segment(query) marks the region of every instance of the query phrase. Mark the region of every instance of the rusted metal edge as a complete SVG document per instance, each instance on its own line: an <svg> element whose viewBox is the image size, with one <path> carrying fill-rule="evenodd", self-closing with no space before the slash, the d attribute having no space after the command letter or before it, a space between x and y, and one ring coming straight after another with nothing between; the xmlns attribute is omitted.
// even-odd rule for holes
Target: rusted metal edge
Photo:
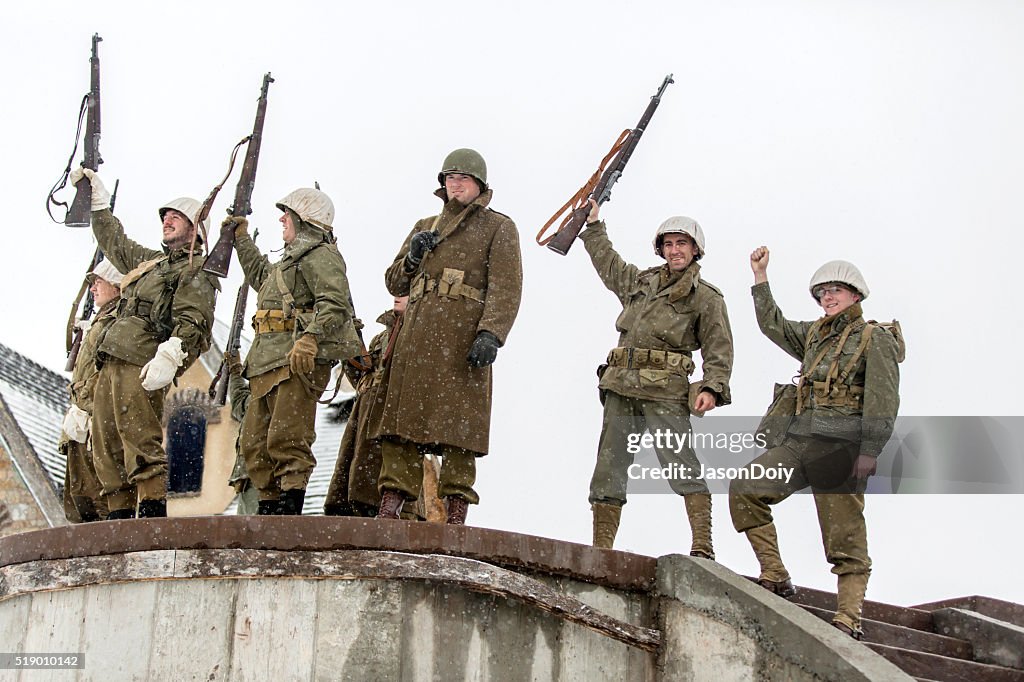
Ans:
<svg viewBox="0 0 1024 682"><path fill-rule="evenodd" d="M182 550L178 549L99 556L38 560L0 567L0 602L25 594L71 589L83 586L153 580L293 578L341 580L394 580L417 581L460 587L473 592L513 599L631 646L654 653L662 643L660 630L630 624L608 615L531 577L476 560L443 555L423 555L371 550L345 550L293 551L241 549Z"/></svg>
<svg viewBox="0 0 1024 682"><path fill-rule="evenodd" d="M654 587L657 562L655 558L523 534L490 529L419 522L341 517L209 516L100 522L28 532L0 538L0 567L32 561L106 555L165 549L250 549L296 551L362 549L459 556L509 568L566 577L627 591L649 592Z"/></svg>

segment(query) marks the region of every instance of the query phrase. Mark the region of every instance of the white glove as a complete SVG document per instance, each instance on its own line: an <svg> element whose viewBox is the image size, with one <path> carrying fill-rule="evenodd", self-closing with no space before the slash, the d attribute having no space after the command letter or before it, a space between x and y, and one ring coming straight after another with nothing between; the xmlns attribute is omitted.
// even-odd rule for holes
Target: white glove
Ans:
<svg viewBox="0 0 1024 682"><path fill-rule="evenodd" d="M77 185L84 177L89 179L91 187L91 211L97 211L109 208L111 196L104 185L97 173L90 169L77 166L69 173L69 178L72 184Z"/></svg>
<svg viewBox="0 0 1024 682"><path fill-rule="evenodd" d="M74 328L81 331L83 334L87 334L93 323L93 318L89 318L84 320L77 320L74 324Z"/></svg>
<svg viewBox="0 0 1024 682"><path fill-rule="evenodd" d="M140 373L143 388L147 391L153 391L164 388L170 384L187 355L182 349L182 340L177 337L172 337L159 345L153 359L146 363Z"/></svg>
<svg viewBox="0 0 1024 682"><path fill-rule="evenodd" d="M89 425L90 417L87 412L72 404L69 408L62 422L62 428L71 440L81 443L86 443L89 432Z"/></svg>

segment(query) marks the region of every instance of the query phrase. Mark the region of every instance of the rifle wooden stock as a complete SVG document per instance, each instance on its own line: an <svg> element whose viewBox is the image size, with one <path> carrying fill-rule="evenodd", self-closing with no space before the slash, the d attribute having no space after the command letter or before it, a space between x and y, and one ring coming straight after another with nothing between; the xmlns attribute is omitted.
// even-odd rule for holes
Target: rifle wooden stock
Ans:
<svg viewBox="0 0 1024 682"><path fill-rule="evenodd" d="M629 133L611 164L605 169L597 183L583 201L581 206L573 210L571 215L562 225L554 236L546 244L549 249L563 256L567 254L579 233L585 225L590 212L589 199L594 199L600 207L610 199L611 189L621 176L642 135L654 114L668 85L674 82L670 73L665 79L647 106L637 125ZM587 191L585 186L581 192Z"/></svg>
<svg viewBox="0 0 1024 682"><path fill-rule="evenodd" d="M100 81L100 63L98 55L98 43L103 40L97 33L92 38L92 50L90 58L90 89L87 99L86 130L83 145L83 157L82 166L96 172L102 160L99 151L99 142L101 134ZM91 184L87 178L83 178L76 186L76 194L63 223L70 227L89 227L91 223Z"/></svg>
<svg viewBox="0 0 1024 682"><path fill-rule="evenodd" d="M254 187L267 105L269 84L275 81L269 72L264 75L253 130L248 142L245 158L238 182L232 206L228 208L228 215L235 217L245 217L252 213L251 198ZM222 228L217 242L207 256L203 270L222 278L228 275L234 241L234 226Z"/></svg>
<svg viewBox="0 0 1024 682"><path fill-rule="evenodd" d="M585 226L587 218L589 214L589 205L585 207L577 209L572 213L569 221L563 225L551 240L547 243L547 248L561 255L566 255L579 234Z"/></svg>

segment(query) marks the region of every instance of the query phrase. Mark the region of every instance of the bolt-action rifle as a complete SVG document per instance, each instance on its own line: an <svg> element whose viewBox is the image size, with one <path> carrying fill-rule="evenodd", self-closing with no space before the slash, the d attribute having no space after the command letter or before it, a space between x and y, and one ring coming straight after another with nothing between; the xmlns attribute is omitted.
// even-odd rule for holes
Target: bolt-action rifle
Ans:
<svg viewBox="0 0 1024 682"><path fill-rule="evenodd" d="M82 127L82 119L85 118L85 138L83 142L84 155L81 165L96 172L103 161L99 151L99 144L101 133L100 80L100 63L98 55L98 44L102 39L97 33L92 36L92 45L90 61L90 90L83 98L80 108L78 125L74 147L62 176L52 188L47 199L47 210L51 218L56 222L61 222L54 218L51 209L51 205L61 206L68 208L63 223L70 227L89 227L91 218L91 184L88 178L83 177L76 186L76 194L69 209L65 202L58 202L53 195L65 187L76 155Z"/></svg>
<svg viewBox="0 0 1024 682"><path fill-rule="evenodd" d="M227 360L228 352L240 353L240 338L245 316L248 294L250 287L249 283L243 280L238 291L232 317L232 321L224 351L224 358L210 386L208 393L216 406L221 407L226 405L230 376ZM253 235L254 242L260 231L256 230Z"/></svg>
<svg viewBox="0 0 1024 682"><path fill-rule="evenodd" d="M624 131L591 178L545 225L537 235L537 242L561 255L566 255L585 224L590 211L589 199L593 198L599 206L610 200L611 189L618 180L655 112L668 85L675 82L669 73L648 105L636 127ZM543 235L553 223L568 211L554 236L543 239ZM612 163L607 165L613 157Z"/></svg>
<svg viewBox="0 0 1024 682"><path fill-rule="evenodd" d="M264 75L252 134L248 137L248 144L245 158L232 205L227 210L228 214L234 217L245 217L252 213L251 198L254 186L267 105L269 84L274 81L269 72ZM203 267L203 271L226 278L229 268L234 240L234 226L222 227L217 243L209 253Z"/></svg>
<svg viewBox="0 0 1024 682"><path fill-rule="evenodd" d="M92 257L79 292L71 308L67 329L67 360L64 371L73 371L83 341L84 333L82 329L75 327L76 320L88 320L93 314L95 306L94 299L87 280L88 276L103 259L104 255L98 246ZM114 210L119 184L119 178L115 183L114 188L110 201L110 211ZM86 299L78 316L78 306L84 295Z"/></svg>

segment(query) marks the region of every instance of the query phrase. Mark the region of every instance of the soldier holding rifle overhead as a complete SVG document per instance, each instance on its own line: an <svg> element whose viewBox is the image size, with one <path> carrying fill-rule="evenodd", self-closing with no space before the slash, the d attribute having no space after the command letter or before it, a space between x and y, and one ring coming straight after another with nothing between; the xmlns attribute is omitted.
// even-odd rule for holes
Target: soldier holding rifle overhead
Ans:
<svg viewBox="0 0 1024 682"><path fill-rule="evenodd" d="M234 228L234 246L249 285L257 291L257 311L252 319L256 337L245 361L244 374L252 393L242 423L239 445L252 484L260 491L258 514L301 515L306 487L315 464L312 448L317 400L327 386L334 363L359 355L362 347L355 329L345 265L333 234L334 204L324 192L310 188L299 188L279 201L284 249L281 260L273 264L257 248L247 232L248 220L240 215L226 218L222 226Z"/></svg>
<svg viewBox="0 0 1024 682"><path fill-rule="evenodd" d="M201 203L189 197L176 198L158 209L162 225L162 249L147 249L126 236L120 221L109 211L110 196L98 174L87 168L75 168L70 179L76 184L85 176L91 183L92 228L101 250L117 270L124 272L116 320L107 327L98 343L98 363L101 367L94 394L93 436L97 471L109 509L108 520L135 517L153 517L166 516L166 486L167 464L161 420L167 387L209 348L218 283L216 278L203 272L202 235L196 232Z"/></svg>
<svg viewBox="0 0 1024 682"><path fill-rule="evenodd" d="M672 490L683 497L692 535L690 556L714 559L711 528L711 496L704 481L699 477L700 463L689 442L691 411L701 414L731 402L729 384L733 360L733 340L722 293L702 278L699 262L705 254L704 230L692 218L677 216L666 219L657 230L653 242L655 253L665 260L665 264L643 270L624 261L611 245L597 202L591 198L586 230L579 235L604 285L615 294L624 307L615 324L621 339L598 371L604 408L603 426L589 495L593 516L593 544L597 547L612 548L626 496L627 470L633 460L626 447L629 435L662 430L684 438L679 446L655 448L661 466L692 473L692 477L677 476L669 480ZM692 384L688 378L695 368L691 353L701 351L703 377Z"/></svg>

